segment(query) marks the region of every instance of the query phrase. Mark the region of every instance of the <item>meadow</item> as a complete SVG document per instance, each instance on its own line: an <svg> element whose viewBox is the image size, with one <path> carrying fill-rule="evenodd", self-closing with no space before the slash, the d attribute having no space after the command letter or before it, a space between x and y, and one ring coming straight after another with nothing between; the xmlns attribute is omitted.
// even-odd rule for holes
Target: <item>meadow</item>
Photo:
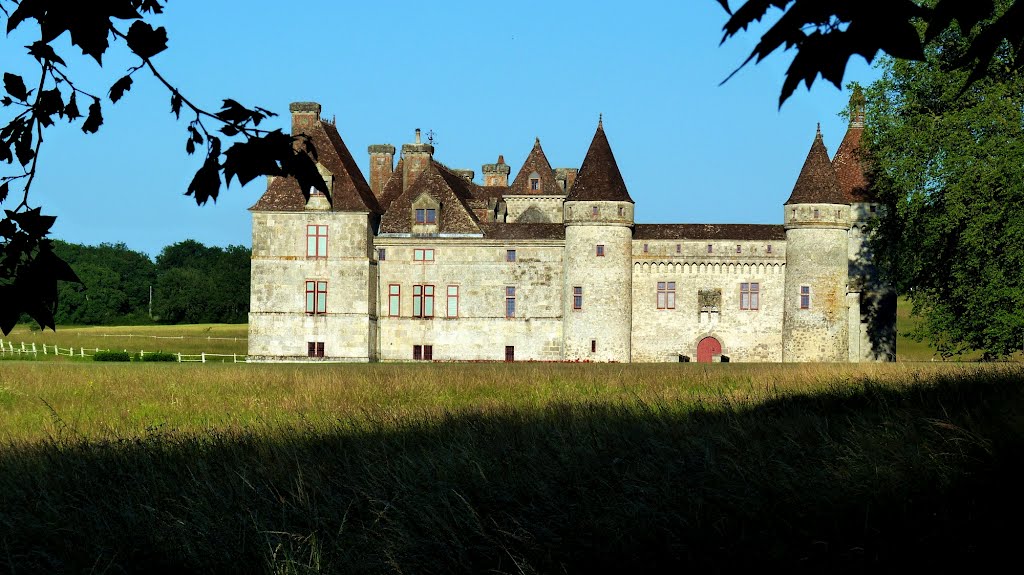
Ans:
<svg viewBox="0 0 1024 575"><path fill-rule="evenodd" d="M1011 527L1024 509L1019 470L1024 450L1024 369L1019 364L741 365L406 364L402 365L161 365L7 361L0 364L0 569L15 572L525 573L658 572L691 568L715 572L772 568L810 572L977 569L1014 555L1018 530Z"/></svg>

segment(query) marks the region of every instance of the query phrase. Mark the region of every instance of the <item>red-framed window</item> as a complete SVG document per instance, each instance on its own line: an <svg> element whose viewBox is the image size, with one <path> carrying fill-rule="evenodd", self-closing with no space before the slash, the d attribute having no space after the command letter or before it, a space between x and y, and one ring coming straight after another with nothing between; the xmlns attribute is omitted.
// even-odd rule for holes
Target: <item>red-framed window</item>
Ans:
<svg viewBox="0 0 1024 575"><path fill-rule="evenodd" d="M394 317L400 316L401 310L401 288L399 284L389 284L388 289L388 315Z"/></svg>
<svg viewBox="0 0 1024 575"><path fill-rule="evenodd" d="M306 240L307 238L307 257L312 258L326 258L328 246L328 226L309 224L307 227Z"/></svg>
<svg viewBox="0 0 1024 575"><path fill-rule="evenodd" d="M415 360L432 361L432 345L413 345L413 359Z"/></svg>
<svg viewBox="0 0 1024 575"><path fill-rule="evenodd" d="M308 357L324 357L324 342L307 342L307 349Z"/></svg>
<svg viewBox="0 0 1024 575"><path fill-rule="evenodd" d="M413 285L413 317L426 318L432 318L434 315L434 285Z"/></svg>
<svg viewBox="0 0 1024 575"><path fill-rule="evenodd" d="M581 310L583 303L583 290L582 286L573 286L573 310Z"/></svg>
<svg viewBox="0 0 1024 575"><path fill-rule="evenodd" d="M514 249L510 249L506 250L506 262L516 262L516 256L517 258L516 250Z"/></svg>
<svg viewBox="0 0 1024 575"><path fill-rule="evenodd" d="M446 314L448 318L458 318L459 300L459 286L453 285L449 285L447 288Z"/></svg>
<svg viewBox="0 0 1024 575"><path fill-rule="evenodd" d="M676 282L657 282L657 309L675 309L676 305Z"/></svg>
<svg viewBox="0 0 1024 575"><path fill-rule="evenodd" d="M415 211L416 224L436 224L436 210L429 208L417 208Z"/></svg>
<svg viewBox="0 0 1024 575"><path fill-rule="evenodd" d="M606 246L600 244L596 245L596 256L599 257L604 257L605 255L605 247Z"/></svg>
<svg viewBox="0 0 1024 575"><path fill-rule="evenodd" d="M305 282L306 292L306 313L309 315L322 315L326 313L327 281L308 280Z"/></svg>
<svg viewBox="0 0 1024 575"><path fill-rule="evenodd" d="M740 310L759 310L759 283L755 282L747 283L745 282L740 284Z"/></svg>
<svg viewBox="0 0 1024 575"><path fill-rule="evenodd" d="M810 309L811 301L811 290L810 286L800 286L800 309Z"/></svg>
<svg viewBox="0 0 1024 575"><path fill-rule="evenodd" d="M505 286L505 318L514 318L516 313L516 288L513 286Z"/></svg>
<svg viewBox="0 0 1024 575"><path fill-rule="evenodd" d="M530 178L530 189L533 191L537 191L540 189L539 186L540 181L539 178Z"/></svg>
<svg viewBox="0 0 1024 575"><path fill-rule="evenodd" d="M415 248L414 251L414 261L420 262L424 262L429 263L434 261L434 249L427 249Z"/></svg>

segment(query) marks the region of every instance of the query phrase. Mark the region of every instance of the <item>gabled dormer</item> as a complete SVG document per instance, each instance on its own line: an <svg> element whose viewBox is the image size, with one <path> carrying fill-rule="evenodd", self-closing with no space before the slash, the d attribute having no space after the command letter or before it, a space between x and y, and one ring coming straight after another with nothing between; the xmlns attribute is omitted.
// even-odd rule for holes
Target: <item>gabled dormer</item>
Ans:
<svg viewBox="0 0 1024 575"><path fill-rule="evenodd" d="M438 224L440 220L442 203L426 192L424 192L415 197L411 205L410 218L411 216L411 229L413 234L437 234L439 229Z"/></svg>

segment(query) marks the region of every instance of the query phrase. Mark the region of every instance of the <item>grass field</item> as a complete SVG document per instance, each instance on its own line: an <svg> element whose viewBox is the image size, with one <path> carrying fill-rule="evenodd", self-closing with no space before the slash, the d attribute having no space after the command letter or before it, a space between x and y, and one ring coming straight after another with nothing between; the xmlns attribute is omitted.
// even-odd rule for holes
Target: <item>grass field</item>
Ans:
<svg viewBox="0 0 1024 575"><path fill-rule="evenodd" d="M195 324L191 325L125 326L59 326L57 331L32 329L26 325L19 325L7 336L2 337L6 341L36 343L39 350L43 344L60 347L91 350L96 349L126 350L133 353L141 351L151 352L156 351L189 354L207 353L244 355L247 351L248 324ZM45 359L58 359L51 356Z"/></svg>
<svg viewBox="0 0 1024 575"><path fill-rule="evenodd" d="M715 572L772 568L810 572L983 569L990 561L1015 557L1018 514L1024 510L1018 463L1024 453L1024 370L1018 365L895 364L862 366L473 364L363 365L359 366L129 365L11 361L0 366L0 571L368 573L534 573L659 572L689 568Z"/></svg>

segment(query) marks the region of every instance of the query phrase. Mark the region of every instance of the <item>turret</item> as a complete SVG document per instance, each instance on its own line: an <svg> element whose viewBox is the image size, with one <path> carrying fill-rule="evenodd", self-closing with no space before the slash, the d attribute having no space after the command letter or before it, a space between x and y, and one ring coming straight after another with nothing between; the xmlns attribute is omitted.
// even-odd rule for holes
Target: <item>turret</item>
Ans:
<svg viewBox="0 0 1024 575"><path fill-rule="evenodd" d="M600 120L597 129L584 161L563 205L563 220L566 227L563 308L563 356L565 360L629 362L631 357L632 230L634 204L626 188Z"/></svg>
<svg viewBox="0 0 1024 575"><path fill-rule="evenodd" d="M786 260L783 330L783 362L848 361L849 337L849 305L847 299L848 275L848 235L850 228L850 206L838 186L836 176L823 143L820 126L792 193L785 204Z"/></svg>

